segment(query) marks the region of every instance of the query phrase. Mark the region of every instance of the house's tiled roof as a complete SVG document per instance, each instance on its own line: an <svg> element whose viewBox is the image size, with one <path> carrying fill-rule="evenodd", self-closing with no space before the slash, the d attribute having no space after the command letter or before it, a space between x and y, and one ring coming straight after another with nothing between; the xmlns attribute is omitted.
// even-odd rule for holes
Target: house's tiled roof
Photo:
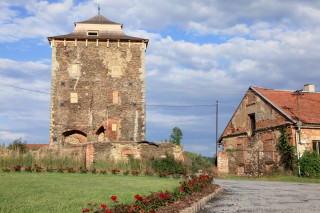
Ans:
<svg viewBox="0 0 320 213"><path fill-rule="evenodd" d="M320 93L312 92L306 92L302 91L302 95L299 96L299 110L298 112L297 96L293 95L294 91L279 90L267 89L256 87L250 87L258 92L268 101L274 105L278 108L289 117L296 122L300 121L306 124L320 124Z"/></svg>
<svg viewBox="0 0 320 213"><path fill-rule="evenodd" d="M41 148L49 148L49 144L26 144L25 147L30 150L37 150Z"/></svg>

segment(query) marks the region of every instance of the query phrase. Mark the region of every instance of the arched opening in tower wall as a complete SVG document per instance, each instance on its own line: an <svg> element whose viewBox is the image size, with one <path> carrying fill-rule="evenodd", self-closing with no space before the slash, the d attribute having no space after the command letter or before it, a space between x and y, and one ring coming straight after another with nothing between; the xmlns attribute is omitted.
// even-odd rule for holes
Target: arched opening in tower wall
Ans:
<svg viewBox="0 0 320 213"><path fill-rule="evenodd" d="M64 146L75 145L79 145L87 142L87 134L79 130L69 130L62 133L64 140Z"/></svg>

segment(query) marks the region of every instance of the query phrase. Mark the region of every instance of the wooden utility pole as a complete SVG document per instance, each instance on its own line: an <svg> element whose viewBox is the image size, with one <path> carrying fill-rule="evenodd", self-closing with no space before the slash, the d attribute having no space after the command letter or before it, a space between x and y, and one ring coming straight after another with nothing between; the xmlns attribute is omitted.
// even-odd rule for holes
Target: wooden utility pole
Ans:
<svg viewBox="0 0 320 213"><path fill-rule="evenodd" d="M297 106L297 113L298 121L300 121L300 111L299 100L299 96L305 95L302 93L302 90L296 90L295 92L290 95L296 96Z"/></svg>
<svg viewBox="0 0 320 213"><path fill-rule="evenodd" d="M218 99L216 102L216 161L217 163L218 151Z"/></svg>
<svg viewBox="0 0 320 213"><path fill-rule="evenodd" d="M298 130L299 134L299 141L300 143L301 136L301 132L300 128L302 124L300 120L300 111L299 100L299 96L305 95L302 92L302 90L297 90L292 94L290 95L296 96L297 100L296 98L297 104L297 115L296 117L298 118L297 127L298 127L296 131L296 138L295 136L296 142L296 147L297 157L298 161L300 157L299 154L298 144L297 133ZM300 166L298 162L298 173L300 177ZM293 174L294 172L294 165L293 167ZM293 163L293 157L292 159L292 165Z"/></svg>

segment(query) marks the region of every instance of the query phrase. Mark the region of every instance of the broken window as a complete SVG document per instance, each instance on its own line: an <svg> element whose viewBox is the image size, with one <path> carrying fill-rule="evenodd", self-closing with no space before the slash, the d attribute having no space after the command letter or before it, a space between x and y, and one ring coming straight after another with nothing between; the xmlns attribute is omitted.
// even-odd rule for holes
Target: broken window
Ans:
<svg viewBox="0 0 320 213"><path fill-rule="evenodd" d="M98 136L98 141L105 141L105 130L103 126L102 126L96 131L96 135Z"/></svg>
<svg viewBox="0 0 320 213"><path fill-rule="evenodd" d="M112 66L112 70L111 75L113 77L120 77L121 75L121 73L120 66Z"/></svg>
<svg viewBox="0 0 320 213"><path fill-rule="evenodd" d="M254 114L249 114L250 122L251 134L252 136L255 135L256 125L255 114L253 113Z"/></svg>
<svg viewBox="0 0 320 213"><path fill-rule="evenodd" d="M70 103L78 103L78 97L77 93L71 93L70 96Z"/></svg>
<svg viewBox="0 0 320 213"><path fill-rule="evenodd" d="M313 143L313 151L314 151L318 153L320 153L320 140L314 140L312 141Z"/></svg>

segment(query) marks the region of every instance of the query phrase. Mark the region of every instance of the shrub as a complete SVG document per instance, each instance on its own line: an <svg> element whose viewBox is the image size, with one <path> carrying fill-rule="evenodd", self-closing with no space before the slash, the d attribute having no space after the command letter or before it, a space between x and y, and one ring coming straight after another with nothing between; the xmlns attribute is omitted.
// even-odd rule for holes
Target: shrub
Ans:
<svg viewBox="0 0 320 213"><path fill-rule="evenodd" d="M49 172L53 172L53 168L51 167L46 167L46 171Z"/></svg>
<svg viewBox="0 0 320 213"><path fill-rule="evenodd" d="M82 167L79 167L79 170L81 174L83 174L87 173L87 172L86 168Z"/></svg>
<svg viewBox="0 0 320 213"><path fill-rule="evenodd" d="M315 152L305 151L301 158L299 160L300 166L301 176L306 177L313 177L320 178L320 156L319 154Z"/></svg>
<svg viewBox="0 0 320 213"><path fill-rule="evenodd" d="M143 173L147 176L153 176L153 173L149 170L148 170Z"/></svg>
<svg viewBox="0 0 320 213"><path fill-rule="evenodd" d="M2 171L5 172L10 172L12 170L9 168L2 168Z"/></svg>
<svg viewBox="0 0 320 213"><path fill-rule="evenodd" d="M42 172L43 168L40 166L36 164L35 163L33 171L34 170L36 172Z"/></svg>
<svg viewBox="0 0 320 213"><path fill-rule="evenodd" d="M67 172L70 173L75 173L76 171L76 169L75 171L73 167L66 167Z"/></svg>
<svg viewBox="0 0 320 213"><path fill-rule="evenodd" d="M27 172L32 172L32 167L30 166L26 167L25 167L24 171Z"/></svg>
<svg viewBox="0 0 320 213"><path fill-rule="evenodd" d="M61 164L57 170L57 172L62 173L64 172L64 169L62 165Z"/></svg>
<svg viewBox="0 0 320 213"><path fill-rule="evenodd" d="M100 170L100 174L107 174L107 171L105 170Z"/></svg>
<svg viewBox="0 0 320 213"><path fill-rule="evenodd" d="M141 174L137 171L132 171L131 174L135 176L139 176L137 175Z"/></svg>
<svg viewBox="0 0 320 213"><path fill-rule="evenodd" d="M120 173L120 170L114 169L110 171L112 172L111 173L115 175Z"/></svg>
<svg viewBox="0 0 320 213"><path fill-rule="evenodd" d="M180 174L186 174L186 171L182 164L182 162L178 162L174 160L174 157L175 156L166 154L166 158L162 159L157 159L153 158L151 159L153 170L155 171L168 173L175 174L175 173Z"/></svg>
<svg viewBox="0 0 320 213"><path fill-rule="evenodd" d="M128 175L129 174L129 170L127 170L123 172L124 175Z"/></svg>
<svg viewBox="0 0 320 213"><path fill-rule="evenodd" d="M20 172L21 170L21 165L17 165L13 167L15 172Z"/></svg>

